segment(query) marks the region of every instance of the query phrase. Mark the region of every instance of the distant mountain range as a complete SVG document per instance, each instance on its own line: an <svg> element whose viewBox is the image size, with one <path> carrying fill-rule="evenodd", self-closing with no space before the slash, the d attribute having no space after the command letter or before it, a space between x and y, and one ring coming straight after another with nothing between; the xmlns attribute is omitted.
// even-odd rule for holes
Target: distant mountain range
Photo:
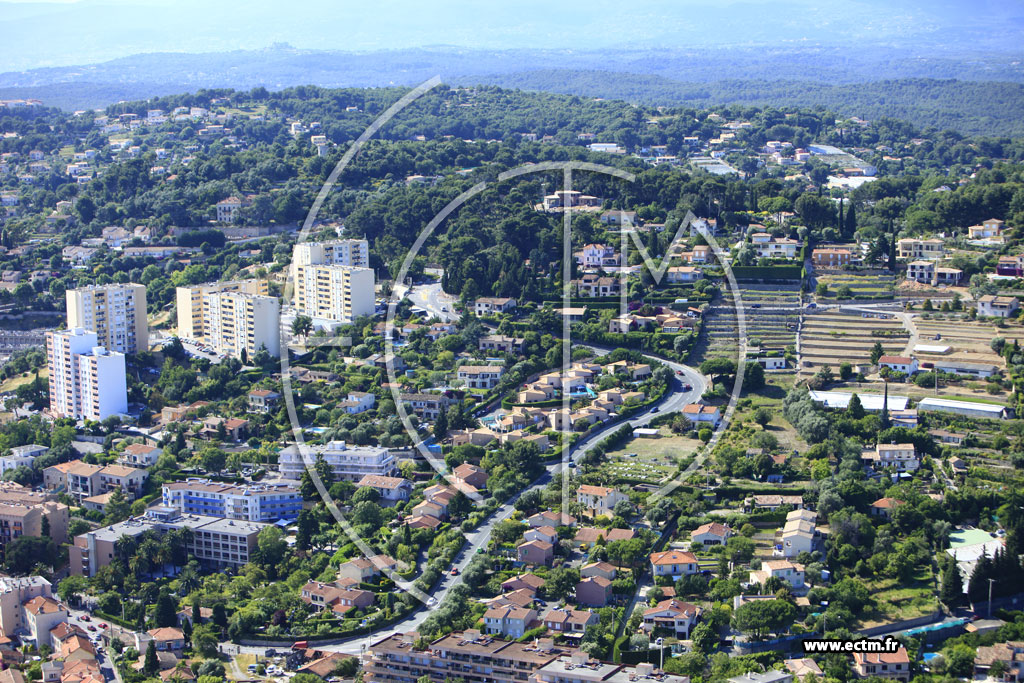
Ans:
<svg viewBox="0 0 1024 683"><path fill-rule="evenodd" d="M378 0L360 3L353 0L220 0L76 0L69 2L0 2L0 64L13 71L46 66L95 63L143 52L206 53L251 50L280 42L318 50L376 51L442 44L459 45L475 50L550 49L603 52L668 47L701 51L718 48L755 47L765 50L835 45L863 55L884 47L973 59L981 52L1019 50L1024 21L1024 4L1005 0L669 0L517 0L513 2L481 3L476 0Z"/></svg>
<svg viewBox="0 0 1024 683"><path fill-rule="evenodd" d="M266 49L196 54L178 53L141 54L84 66L43 68L0 74L0 99L33 98L67 109L100 108L112 103L211 88L249 89L258 85L274 89L307 84L329 87L411 86L438 74L451 85L492 85L658 104L704 106L733 103L784 106L825 106L839 113L874 118L891 115L925 127L951 128L969 134L1024 135L1024 61L1017 52L973 52L968 59L944 53L926 57L908 48L767 47L577 50L483 50L448 47L416 48L365 53L298 49L283 44Z"/></svg>

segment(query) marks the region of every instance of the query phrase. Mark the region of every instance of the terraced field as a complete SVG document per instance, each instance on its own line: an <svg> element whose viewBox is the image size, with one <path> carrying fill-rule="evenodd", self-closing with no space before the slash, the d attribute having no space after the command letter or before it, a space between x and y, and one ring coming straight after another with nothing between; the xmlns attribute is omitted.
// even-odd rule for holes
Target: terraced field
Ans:
<svg viewBox="0 0 1024 683"><path fill-rule="evenodd" d="M1008 327L1000 330L990 323L966 320L951 315L941 319L923 319L919 316L913 319L919 335L919 344L928 345L947 345L951 347L951 352L943 355L922 353L916 354L921 362L941 360L949 360L974 363L989 363L1001 368L1004 362L991 348L990 343L993 338L1001 337L1012 343L1015 338L1024 343L1024 327ZM942 338L936 340L937 335Z"/></svg>
<svg viewBox="0 0 1024 683"><path fill-rule="evenodd" d="M860 312L829 311L805 315L801 335L801 373L814 373L820 366L829 365L835 372L841 362L848 361L855 365L866 365L870 363L871 350L876 342L881 342L886 354L902 354L910 335L894 337L877 337L872 335L872 330L885 330L895 332L906 331L900 319L864 318Z"/></svg>
<svg viewBox="0 0 1024 683"><path fill-rule="evenodd" d="M833 274L822 274L816 278L818 283L824 283L828 285L830 296L820 300L825 301L834 301L838 289L844 285L849 287L855 299L885 299L894 297L896 282L895 274L862 274L841 272Z"/></svg>
<svg viewBox="0 0 1024 683"><path fill-rule="evenodd" d="M757 345L765 348L782 349L795 344L799 315L800 294L798 286L759 285L741 287L741 300L743 304L748 346ZM730 294L726 293L723 298L717 301L705 320L706 342L703 358L724 356L735 360L738 349L738 325L734 302ZM794 307L791 310L772 310L780 306Z"/></svg>

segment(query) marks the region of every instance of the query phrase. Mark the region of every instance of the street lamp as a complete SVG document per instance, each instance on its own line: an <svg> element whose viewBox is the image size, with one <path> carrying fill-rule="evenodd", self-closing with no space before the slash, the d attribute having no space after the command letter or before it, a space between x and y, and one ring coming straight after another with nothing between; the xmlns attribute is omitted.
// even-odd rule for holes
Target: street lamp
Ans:
<svg viewBox="0 0 1024 683"><path fill-rule="evenodd" d="M664 655L663 644L664 640L663 637L658 637L655 642L659 649L659 657L660 655L659 664L659 669L663 671L663 665Z"/></svg>

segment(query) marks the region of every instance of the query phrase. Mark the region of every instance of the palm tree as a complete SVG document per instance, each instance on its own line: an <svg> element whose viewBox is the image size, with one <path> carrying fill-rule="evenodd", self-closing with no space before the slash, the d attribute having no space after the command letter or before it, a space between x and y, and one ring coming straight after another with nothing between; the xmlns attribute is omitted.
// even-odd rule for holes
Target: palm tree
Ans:
<svg viewBox="0 0 1024 683"><path fill-rule="evenodd" d="M294 335L303 337L304 341L313 330L313 323L311 317L304 315L298 315L292 322L291 330Z"/></svg>

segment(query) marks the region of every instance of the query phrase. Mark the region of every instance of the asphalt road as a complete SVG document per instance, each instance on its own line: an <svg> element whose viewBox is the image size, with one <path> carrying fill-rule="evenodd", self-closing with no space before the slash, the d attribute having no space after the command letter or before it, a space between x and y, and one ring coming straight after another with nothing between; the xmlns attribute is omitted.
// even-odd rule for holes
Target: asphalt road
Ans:
<svg viewBox="0 0 1024 683"><path fill-rule="evenodd" d="M414 306L422 308L428 312L431 316L435 316L444 322L453 322L459 319L459 315L454 312L455 299L442 291L440 282L435 284L413 286L406 294Z"/></svg>

